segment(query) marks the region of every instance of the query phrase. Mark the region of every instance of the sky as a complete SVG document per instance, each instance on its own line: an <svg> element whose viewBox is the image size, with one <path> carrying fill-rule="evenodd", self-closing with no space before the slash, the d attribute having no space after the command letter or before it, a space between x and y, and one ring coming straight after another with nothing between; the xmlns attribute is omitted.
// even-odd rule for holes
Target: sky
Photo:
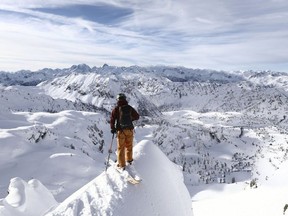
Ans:
<svg viewBox="0 0 288 216"><path fill-rule="evenodd" d="M63 0L24 0L1 0L0 5L0 71L35 70L46 68L64 68L83 63L93 66L101 66L105 64L116 66L129 66L133 65L144 66L161 65L220 70L268 70L288 72L288 1L284 0L184 0Z"/></svg>

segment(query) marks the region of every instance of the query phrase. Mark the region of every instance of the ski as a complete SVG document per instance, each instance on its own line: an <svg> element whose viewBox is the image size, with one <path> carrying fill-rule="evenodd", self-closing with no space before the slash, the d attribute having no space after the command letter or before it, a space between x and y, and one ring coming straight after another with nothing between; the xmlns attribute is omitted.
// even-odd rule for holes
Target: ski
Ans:
<svg viewBox="0 0 288 216"><path fill-rule="evenodd" d="M137 179L130 174L127 170L121 170L117 168L117 164L112 160L110 158L108 162L111 167L112 167L119 173L130 183L134 185L139 184L141 181L141 179Z"/></svg>

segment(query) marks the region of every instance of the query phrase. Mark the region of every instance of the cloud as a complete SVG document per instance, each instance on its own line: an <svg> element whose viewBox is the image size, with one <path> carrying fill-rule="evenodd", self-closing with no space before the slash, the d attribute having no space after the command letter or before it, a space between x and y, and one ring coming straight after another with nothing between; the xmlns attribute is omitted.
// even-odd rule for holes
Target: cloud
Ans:
<svg viewBox="0 0 288 216"><path fill-rule="evenodd" d="M126 0L122 1L114 0L76 0L72 2L67 0L58 1L20 0L1 0L0 7L0 42L1 46L0 59L0 70L39 69L45 67L65 67L79 63L86 63L92 66L107 63L113 65L153 65L157 64L178 65L191 67L232 70L239 69L266 69L288 71L287 65L288 59L287 37L288 31L288 2L279 0L257 0L253 1L221 0L217 1L183 0L174 1L170 0Z"/></svg>

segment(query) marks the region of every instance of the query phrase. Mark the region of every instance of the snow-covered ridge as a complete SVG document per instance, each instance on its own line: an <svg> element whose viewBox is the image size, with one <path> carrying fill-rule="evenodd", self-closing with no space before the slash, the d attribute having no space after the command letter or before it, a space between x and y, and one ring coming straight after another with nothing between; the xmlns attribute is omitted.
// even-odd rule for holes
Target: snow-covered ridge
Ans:
<svg viewBox="0 0 288 216"><path fill-rule="evenodd" d="M74 102L64 99L54 99L50 96L45 94L44 91L37 87L33 86L12 86L6 87L0 86L0 102L2 105L0 109L0 112L20 111L24 111L37 112L41 111L53 113L58 112L65 110L74 110L91 111L95 111L100 109L90 104L86 104L79 101Z"/></svg>
<svg viewBox="0 0 288 216"><path fill-rule="evenodd" d="M22 76L4 80L0 89L0 126L0 141L2 149L0 153L0 197L6 197L9 181L18 175L27 183L31 179L39 179L51 192L57 201L61 202L78 189L103 172L105 158L111 139L108 121L111 109L115 104L115 95L120 92L127 94L129 102L141 113L141 120L136 123L136 140L148 139L157 146L174 162L182 167L186 186L190 188L207 186L217 183L225 184L255 181L260 185L277 182L277 175L287 162L288 156L287 138L288 124L287 120L288 86L287 74L272 72L220 72L167 67L113 67L105 65L101 68L90 68L84 64L67 69L55 70L47 69L47 76L37 72L21 72ZM193 188L190 195L194 196Z"/></svg>
<svg viewBox="0 0 288 216"><path fill-rule="evenodd" d="M34 87L34 91L39 91L43 95L48 95L56 101L66 101L72 104L78 103L109 113L115 104L115 97L118 92L125 92L131 105L135 106L143 118L139 121L137 125L152 125L158 128L153 133L153 142L159 146L174 161L184 167L184 171L190 174L194 172L198 173L205 183L207 176L212 179L207 182L215 182L218 177L225 173L237 170L245 169L251 171L262 147L262 137L271 131L270 127L275 127L284 141L287 118L286 118L288 98L287 93L288 74L272 72L255 72L251 71L241 72L223 72L187 69L182 67L175 68L162 66L144 68L135 66L129 67L113 67L106 65L100 68L91 68L86 65L78 65L67 69L59 70L59 77L52 80L47 80ZM210 172L201 172L207 168L206 160L190 156L186 158L185 154L180 154L182 150L192 152L196 151L207 158L207 150L200 146L207 146L208 139L213 139L224 144L235 143L249 143L253 151L246 155L246 153L234 156L238 152L247 147L237 144L238 148L233 149L228 158L232 158L233 162L220 160L216 165L212 163ZM172 121L166 119L161 113L180 110L190 110L194 112L186 112L184 120L180 114ZM208 122L204 121L200 125L186 120L203 117L208 112ZM191 168L196 161L206 164L202 166L193 166L197 169ZM175 127L179 127L178 135L172 136ZM244 163L240 161L248 157L253 158ZM256 141L251 137L254 132L257 136ZM222 124L218 124L221 118L225 119ZM207 161L211 160L216 161L212 155ZM279 149L283 149L283 144L279 143ZM226 125L231 120L235 123ZM62 71L66 76L60 76ZM271 138L266 139L267 144ZM80 107L75 109L85 110ZM197 113L203 113L200 117ZM236 138L230 134L235 134Z"/></svg>
<svg viewBox="0 0 288 216"><path fill-rule="evenodd" d="M89 72L75 73L65 76L58 77L52 81L47 81L40 84L47 94L55 98L60 98L74 101L79 100L85 103L94 105L108 111L114 106L115 100L115 96L119 92L125 92L128 96L131 104L137 107L142 115L155 116L159 116L159 111L184 109L188 108L198 112L215 111L226 111L245 110L254 106L262 100L259 96L266 100L271 97L278 99L278 94L281 98L288 97L285 93L288 87L288 74L268 72L265 76L259 72L222 72L203 70L195 70L182 68L156 67L143 68L134 66L127 68L105 66L97 70L94 69ZM264 91L268 93L259 94Z"/></svg>
<svg viewBox="0 0 288 216"><path fill-rule="evenodd" d="M234 179L243 180L243 177L238 177L240 172L244 172L245 179L249 179L251 175L255 178L267 179L271 170L258 167L254 164L265 164L266 159L270 161L266 166L278 167L286 158L286 136L287 124L288 78L287 74L271 72L255 72L251 71L230 73L224 72L189 70L181 68L167 68L163 67L147 68L136 67L126 68L119 68L106 66L100 73L73 74L65 77L60 77L51 82L46 82L39 85L48 94L55 98L66 98L70 100L79 100L97 105L108 111L113 105L117 92L125 92L128 96L130 102L140 110L142 115L152 116L151 112L158 110L162 112L174 112L175 119L168 114L165 118L153 117L157 128L153 133L153 141L175 162L183 166L183 170L188 173L187 180L193 183L213 183L224 177L230 182ZM230 153L224 157L220 157L217 152L213 152L219 142L225 152L227 147ZM271 133L279 134L277 139L282 141L274 143L273 148L270 144L275 138ZM196 152L199 154L191 156L190 152ZM281 155L285 158L279 160L277 155ZM262 155L266 150L269 154ZM190 119L196 120L190 123ZM188 110L182 113L181 110ZM178 116L176 111L180 111Z"/></svg>
<svg viewBox="0 0 288 216"><path fill-rule="evenodd" d="M183 177L180 168L170 162L162 152L150 142L143 140L134 147L135 161L134 167L143 180L139 185L132 185L124 180L124 179L115 169L111 167L91 182L76 192L58 206L54 211L50 212L47 216L65 215L69 216L94 215L104 216L113 215L135 215L139 216L156 215L175 216L173 215L189 216L193 216L192 208L188 191L183 183Z"/></svg>
<svg viewBox="0 0 288 216"><path fill-rule="evenodd" d="M155 146L151 142L143 140L134 147L135 161L134 168L143 180L139 185L133 185L129 183L112 167L81 188L61 203L58 204L51 193L42 183L35 179L31 180L27 183L21 178L15 178L11 179L9 187L9 193L6 198L0 201L0 213L4 216L35 216L42 215L53 216L57 215L74 216L88 216L97 215L101 216L116 215L137 215L141 216L152 215L173 215L193 216L192 209L189 193L183 182L183 175L180 168L167 159L167 157Z"/></svg>
<svg viewBox="0 0 288 216"><path fill-rule="evenodd" d="M24 85L35 86L41 82L54 79L54 78L69 75L72 73L83 74L89 73L104 74L108 74L135 73L156 74L169 79L175 82L184 82L191 81L206 82L206 81L223 83L232 82L237 82L250 79L252 78L263 79L268 76L276 78L285 76L287 77L287 73L280 72L264 71L244 71L242 72L238 71L232 72L211 70L199 69L194 69L182 67L157 66L145 67L134 66L126 67L119 67L104 65L101 67L92 67L92 68L85 64L80 64L78 65L74 65L69 68L60 69L56 69L46 68L36 71L23 70L11 73L12 72L8 72L0 71L0 83L7 86L12 85Z"/></svg>

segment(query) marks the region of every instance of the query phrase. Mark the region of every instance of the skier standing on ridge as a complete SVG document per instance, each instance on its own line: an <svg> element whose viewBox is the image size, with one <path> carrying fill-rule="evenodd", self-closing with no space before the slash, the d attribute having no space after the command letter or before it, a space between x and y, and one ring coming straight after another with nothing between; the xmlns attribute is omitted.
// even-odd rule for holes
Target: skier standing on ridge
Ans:
<svg viewBox="0 0 288 216"><path fill-rule="evenodd" d="M112 111L110 121L111 133L113 134L117 133L117 165L120 169L125 170L126 163L132 164L133 160L133 147L134 127L132 121L139 119L139 115L135 109L129 105L126 99L126 95L120 92L117 96L117 105Z"/></svg>

